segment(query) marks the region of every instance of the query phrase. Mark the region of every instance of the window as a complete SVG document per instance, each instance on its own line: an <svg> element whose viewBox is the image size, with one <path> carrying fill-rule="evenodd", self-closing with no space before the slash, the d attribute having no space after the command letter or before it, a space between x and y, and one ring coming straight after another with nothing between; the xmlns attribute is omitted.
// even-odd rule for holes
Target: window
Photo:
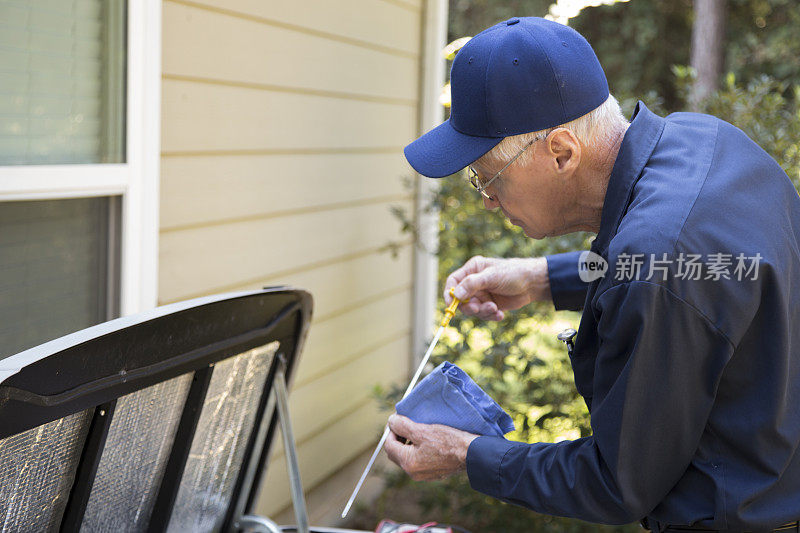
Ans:
<svg viewBox="0 0 800 533"><path fill-rule="evenodd" d="M122 314L139 311L156 305L160 52L160 2L153 0L130 2L123 0L6 0L0 6L0 130L0 359L50 339Z"/></svg>
<svg viewBox="0 0 800 533"><path fill-rule="evenodd" d="M0 165L16 165L80 163L124 163L124 132L125 16L123 0L70 0L62 1L19 0L4 2L0 7L0 69L4 81L0 113L3 125L0 141Z"/></svg>
<svg viewBox="0 0 800 533"><path fill-rule="evenodd" d="M4 202L0 204L0 308L0 359L48 340L112 318L118 313L118 234L115 230L119 213L117 197Z"/></svg>

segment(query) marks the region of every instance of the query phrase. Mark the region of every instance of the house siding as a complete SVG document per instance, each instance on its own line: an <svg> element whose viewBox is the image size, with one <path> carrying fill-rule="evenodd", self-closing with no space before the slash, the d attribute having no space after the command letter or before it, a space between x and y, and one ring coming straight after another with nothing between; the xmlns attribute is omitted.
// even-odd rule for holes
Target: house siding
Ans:
<svg viewBox="0 0 800 533"><path fill-rule="evenodd" d="M329 508L349 494L353 469L360 469L364 453L372 448L386 418L370 395L374 385L403 381L409 372L413 283L413 251L409 237L401 234L399 221L389 212L392 205L413 209L413 196L401 181L412 173L402 157L402 147L418 134L422 14L422 0L311 0L303 3L278 0L163 0L162 127L159 256L159 305L220 292L287 284L308 289L315 297L315 311L309 337L292 385L290 409L297 442L303 484L310 497L310 518L329 517ZM291 503L281 443L275 442L270 468L263 480L256 511L267 516L285 514ZM340 494L325 488L323 497L313 497L316 487L336 485L336 475L344 476ZM394 255L386 246L394 242Z"/></svg>

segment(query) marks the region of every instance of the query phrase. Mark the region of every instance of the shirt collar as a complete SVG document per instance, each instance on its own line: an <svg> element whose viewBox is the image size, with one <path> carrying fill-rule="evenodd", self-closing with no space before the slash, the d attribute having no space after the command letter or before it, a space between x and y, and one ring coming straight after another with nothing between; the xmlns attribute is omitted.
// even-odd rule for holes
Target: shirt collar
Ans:
<svg viewBox="0 0 800 533"><path fill-rule="evenodd" d="M604 256L610 240L615 234L631 200L633 188L656 145L664 128L665 120L651 112L642 101L639 100L633 113L630 124L624 136L610 176L602 210L600 230L592 244L592 250Z"/></svg>

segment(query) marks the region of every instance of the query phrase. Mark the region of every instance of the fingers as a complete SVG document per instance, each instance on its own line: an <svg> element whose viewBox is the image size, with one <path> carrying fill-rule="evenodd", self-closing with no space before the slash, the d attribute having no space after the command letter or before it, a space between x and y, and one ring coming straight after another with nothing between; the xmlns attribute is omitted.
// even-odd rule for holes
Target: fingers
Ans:
<svg viewBox="0 0 800 533"><path fill-rule="evenodd" d="M483 320L489 320L500 321L504 316L503 311L498 308L497 304L493 301L482 301L477 298L472 298L469 302L462 307L462 311L467 314L476 316Z"/></svg>
<svg viewBox="0 0 800 533"><path fill-rule="evenodd" d="M477 297L481 301L488 299L488 292L492 289L495 282L496 275L493 269L485 269L477 273L468 275L462 279L455 289L454 295L461 300L465 300L473 296Z"/></svg>
<svg viewBox="0 0 800 533"><path fill-rule="evenodd" d="M451 302L450 289L455 288L455 296L464 302L461 306L461 311L468 316L476 316L484 320L502 320L504 315L490 293L496 283L497 272L494 266L502 260L494 258L488 259L481 256L475 256L450 275L445 284L445 301L448 306Z"/></svg>
<svg viewBox="0 0 800 533"><path fill-rule="evenodd" d="M388 425L393 434L413 442L416 434L416 428L417 424L404 416L393 413L388 420Z"/></svg>
<svg viewBox="0 0 800 533"><path fill-rule="evenodd" d="M471 258L461 267L452 272L448 277L445 283L444 292L444 298L447 305L451 303L452 299L449 293L451 288L455 287L467 276L478 272L490 265L494 261L481 256L475 256Z"/></svg>
<svg viewBox="0 0 800 533"><path fill-rule="evenodd" d="M487 295L479 295L481 296L471 298L468 302L461 305L460 309L463 314L469 316L475 316L483 320L488 320L497 321L501 320L505 317L503 310L499 309L498 305Z"/></svg>
<svg viewBox="0 0 800 533"><path fill-rule="evenodd" d="M402 438L391 432L384 445L384 448L390 460L402 468L406 468L408 449L412 447L398 439Z"/></svg>
<svg viewBox="0 0 800 533"><path fill-rule="evenodd" d="M545 258L504 259L475 256L450 275L445 284L445 302L449 305L453 302L449 292L453 288L455 297L463 301L460 309L465 315L476 316L481 319L498 321L504 319L504 311L517 309L535 300L543 299L542 294L549 291L549 284L546 280L547 269Z"/></svg>
<svg viewBox="0 0 800 533"><path fill-rule="evenodd" d="M385 444L385 449L389 458L398 465L415 480L441 479L465 468L467 452L470 444L477 436L454 428L437 424L418 424L396 414L390 417L389 426L392 431ZM405 442L404 437L409 438L412 442Z"/></svg>
<svg viewBox="0 0 800 533"><path fill-rule="evenodd" d="M409 419L395 413L389 417L388 424L391 432L385 443L384 448L390 460L405 470L408 468L409 456L412 450L412 441L411 437L414 433L414 429L411 426L415 424Z"/></svg>

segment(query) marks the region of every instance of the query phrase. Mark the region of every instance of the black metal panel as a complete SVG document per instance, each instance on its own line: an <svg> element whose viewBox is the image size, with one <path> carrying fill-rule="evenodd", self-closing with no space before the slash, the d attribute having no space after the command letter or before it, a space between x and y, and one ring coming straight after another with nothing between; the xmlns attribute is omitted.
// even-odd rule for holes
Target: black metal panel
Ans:
<svg viewBox="0 0 800 533"><path fill-rule="evenodd" d="M273 429L278 418L274 413L270 420L266 438L261 449L256 449L257 430L252 432L248 441L245 456L245 460L238 475L232 496L232 504L228 509L222 530L229 531L237 518L236 514L237 510L245 514L253 512L255 495L261 477L257 475L245 486L245 475L249 467L254 468L257 473L263 473L268 453L274 433ZM279 353L283 354L286 361L285 373L287 381L291 382L291 376L287 373L294 370L296 360L300 354L310 321L306 320L299 308L294 317L295 328L291 337L282 341ZM264 389L258 408L256 419L262 421L269 399L271 387ZM267 380L270 384L274 383L275 373L278 367L274 363Z"/></svg>
<svg viewBox="0 0 800 533"><path fill-rule="evenodd" d="M150 520L148 531L154 533L166 531L189 453L213 372L213 367L206 367L196 372L187 397L171 451Z"/></svg>
<svg viewBox="0 0 800 533"><path fill-rule="evenodd" d="M82 522L83 518L108 434L116 404L116 399L98 406L95 411L86 440L62 522L60 531L66 533L78 531Z"/></svg>
<svg viewBox="0 0 800 533"><path fill-rule="evenodd" d="M6 437L191 371L277 339L295 337L297 324L293 316L298 310L303 317L310 317L311 296L302 290L273 289L237 298L216 301L197 307L190 307L131 324L133 316L119 319L62 338L33 349L47 352L45 358L27 366L0 384L0 438ZM92 338L91 330L104 332ZM107 330L119 323L119 329Z"/></svg>
<svg viewBox="0 0 800 533"><path fill-rule="evenodd" d="M293 374L310 321L312 306L311 296L306 291L279 287L257 291L204 298L162 307L137 315L117 319L58 339L24 352L25 358L36 359L0 384L0 439L76 412L102 405L107 414L117 398L189 372L196 372L178 430L151 521L152 531L162 531L167 525L210 378L209 365L253 348L277 341L281 344L280 350L287 358L287 379ZM65 515L62 531L78 531L102 453L111 416L99 416L99 408L92 424ZM264 466L267 451L275 431L274 416L262 450L250 437L226 520L228 524L237 500L252 502L258 478L244 487L242 472L249 465ZM274 361L262 391L256 425L261 422L275 373Z"/></svg>

